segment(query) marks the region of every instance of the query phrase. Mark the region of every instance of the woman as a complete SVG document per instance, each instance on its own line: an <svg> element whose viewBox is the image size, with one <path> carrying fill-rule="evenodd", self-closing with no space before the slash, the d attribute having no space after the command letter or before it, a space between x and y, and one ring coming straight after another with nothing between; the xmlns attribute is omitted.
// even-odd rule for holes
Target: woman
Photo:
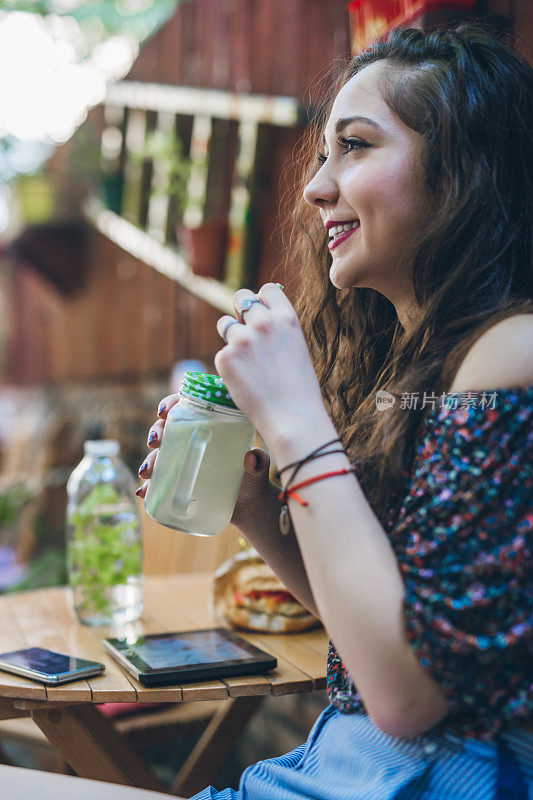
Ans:
<svg viewBox="0 0 533 800"><path fill-rule="evenodd" d="M320 715L306 743L288 755L251 766L242 775L239 791L206 789L196 799L212 798L362 798L461 798L526 797L533 788L533 736L526 731L531 713L531 421L533 417L532 184L533 74L524 61L480 28L466 25L442 31L395 30L350 63L330 108L303 194L309 214L299 207L295 218L299 242L291 247L288 264L300 264L302 289L296 312L279 285L266 283L256 295L244 289L234 295L235 317L222 316L217 328L225 343L214 362L239 408L254 422L279 467L285 490L310 480L298 493L305 505L287 491L285 497L292 524L286 536L280 531L278 490L268 483L268 456L256 448L245 457L245 475L233 520L301 602L322 620L332 639L328 660L329 707ZM153 451L139 472L149 479L168 410L178 398L165 398L148 440Z"/></svg>

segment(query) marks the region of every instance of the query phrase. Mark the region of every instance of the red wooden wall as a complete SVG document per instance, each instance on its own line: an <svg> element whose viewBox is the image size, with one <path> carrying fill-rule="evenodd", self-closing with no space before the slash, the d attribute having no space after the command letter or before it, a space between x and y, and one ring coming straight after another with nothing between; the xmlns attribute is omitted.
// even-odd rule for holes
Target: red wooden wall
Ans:
<svg viewBox="0 0 533 800"><path fill-rule="evenodd" d="M138 260L128 255L94 230L89 239L90 272L83 290L72 298L64 298L28 265L19 263L4 287L11 313L7 322L9 335L5 360L7 380L14 383L39 384L49 381L121 378L164 375L176 359L194 356L208 361L221 344L214 326L221 313L182 289L175 283Z"/></svg>
<svg viewBox="0 0 533 800"><path fill-rule="evenodd" d="M128 78L178 85L200 86L247 92L303 97L311 82L331 65L333 59L349 51L349 32L346 0L185 0L178 8L176 15L145 44Z"/></svg>
<svg viewBox="0 0 533 800"><path fill-rule="evenodd" d="M31 384L72 379L108 379L130 376L163 375L179 358L196 357L209 361L221 344L214 325L221 313L191 295L169 279L125 253L94 230L89 235L89 265L85 288L74 298L64 298L25 263L16 264L9 288L9 334L4 373L7 382ZM296 96L301 100L318 75L327 70L335 57L349 53L349 28L345 0L185 0L178 8L174 17L145 44L128 78L159 83L209 87L246 92ZM279 200L279 181L302 130L279 129L261 202L262 220L261 256L257 271L259 284L271 279L282 257L279 241L275 233ZM316 97L316 86L307 98Z"/></svg>

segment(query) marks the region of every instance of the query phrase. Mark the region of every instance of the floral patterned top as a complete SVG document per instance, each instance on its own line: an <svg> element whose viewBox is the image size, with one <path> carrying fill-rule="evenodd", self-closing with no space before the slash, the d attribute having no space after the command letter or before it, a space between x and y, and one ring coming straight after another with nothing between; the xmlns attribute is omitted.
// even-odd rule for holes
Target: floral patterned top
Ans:
<svg viewBox="0 0 533 800"><path fill-rule="evenodd" d="M533 494L533 384L527 388L517 387L482 394L489 402L471 403L474 392L444 396L445 402L426 416L412 466L410 491L403 501L388 507L384 522L405 581L405 620L407 636L422 665L430 672L447 696L450 712L438 729L464 737L491 740L497 734L533 713L533 568L532 564ZM332 642L328 654L328 692L330 700L343 714L364 710L361 699Z"/></svg>

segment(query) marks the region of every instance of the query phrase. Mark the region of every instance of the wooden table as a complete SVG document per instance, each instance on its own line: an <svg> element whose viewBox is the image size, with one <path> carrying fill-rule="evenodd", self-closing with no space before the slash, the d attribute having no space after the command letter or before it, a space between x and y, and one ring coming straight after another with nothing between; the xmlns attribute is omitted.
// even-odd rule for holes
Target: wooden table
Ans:
<svg viewBox="0 0 533 800"><path fill-rule="evenodd" d="M0 720L29 715L78 776L164 791L163 787L114 729L111 721L101 715L94 705L100 703L178 703L196 700L224 700L171 788L174 793L189 796L210 783L233 746L236 738L265 695L280 695L307 692L325 688L327 637L322 628L298 634L267 634L240 632L251 642L276 656L279 667L267 674L206 681L156 688L144 688L103 650L101 639L110 633L104 628L90 628L79 624L70 609L68 591L64 587L0 596L0 652L31 646L40 646L103 662L107 670L101 676L56 687L51 687L0 671ZM153 633L215 626L209 607L211 574L149 577L145 583L145 608L142 621L134 625L135 633Z"/></svg>

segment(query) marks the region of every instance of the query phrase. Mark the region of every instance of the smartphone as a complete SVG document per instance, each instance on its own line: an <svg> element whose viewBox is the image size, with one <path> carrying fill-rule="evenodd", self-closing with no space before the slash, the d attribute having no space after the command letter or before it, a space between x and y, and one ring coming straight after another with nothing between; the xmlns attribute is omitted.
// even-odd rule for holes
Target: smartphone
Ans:
<svg viewBox="0 0 533 800"><path fill-rule="evenodd" d="M51 685L56 685L100 674L104 671L105 667L102 663L79 658L42 648L34 647L0 654L0 670L20 675Z"/></svg>

